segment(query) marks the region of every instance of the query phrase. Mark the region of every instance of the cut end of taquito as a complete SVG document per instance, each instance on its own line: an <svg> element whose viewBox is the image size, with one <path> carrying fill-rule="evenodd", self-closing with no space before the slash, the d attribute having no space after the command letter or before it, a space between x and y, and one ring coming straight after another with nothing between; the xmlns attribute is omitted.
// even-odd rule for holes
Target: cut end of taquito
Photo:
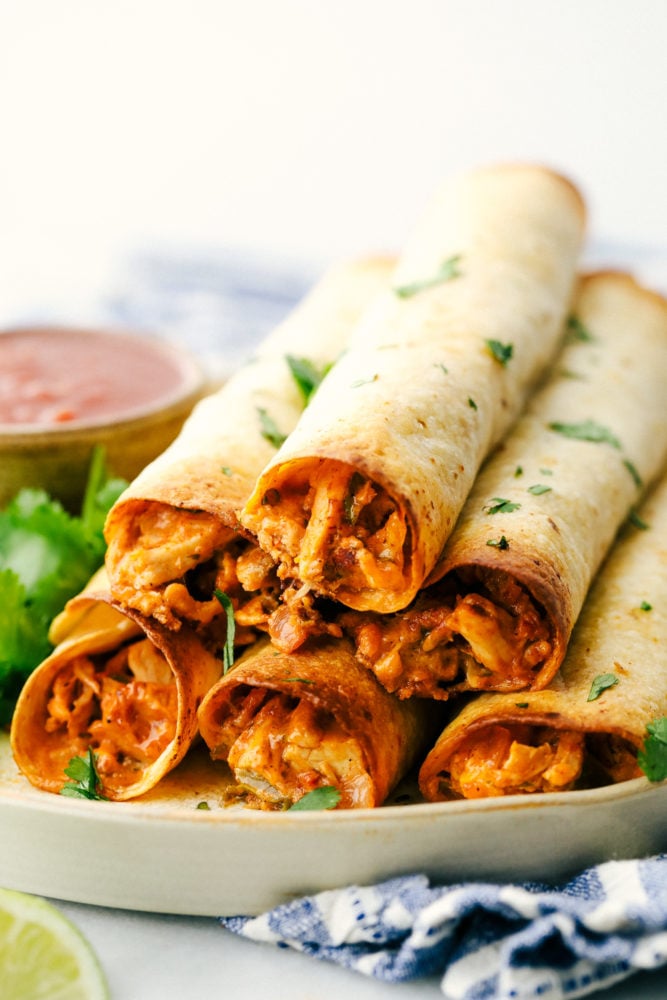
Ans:
<svg viewBox="0 0 667 1000"><path fill-rule="evenodd" d="M175 634L133 612L119 611L106 595L74 597L58 621L54 634L62 639L51 655L34 671L23 688L13 718L10 737L16 765L35 787L58 794L68 781L65 769L73 758L94 755L99 781L99 796L118 801L134 798L148 791L183 759L197 733L196 711L206 691L220 675L221 665L187 628Z"/></svg>
<svg viewBox="0 0 667 1000"><path fill-rule="evenodd" d="M583 727L581 717L559 710L549 711L542 704L532 711L530 699L524 702L517 700L512 707L508 702L496 713L487 710L483 716L476 719L473 704L470 712L463 711L426 757L419 774L419 790L428 801L444 801L460 798L480 798L523 794L556 792L602 786L639 777L642 773L636 760L642 738L621 726L606 725L604 718Z"/></svg>
<svg viewBox="0 0 667 1000"><path fill-rule="evenodd" d="M363 459L353 465L323 456L288 461L277 469L267 489L261 483L247 504L244 520L247 527L256 532L260 546L271 555L282 578L302 581L317 594L325 594L352 608L389 612L405 605L406 593L413 593L425 571L417 553L413 553L412 540L414 529L411 511L376 480L364 473Z"/></svg>
<svg viewBox="0 0 667 1000"><path fill-rule="evenodd" d="M284 809L319 787L334 787L341 793L337 808L378 807L414 761L428 736L426 711L419 705L402 703L387 693L370 673L359 665L348 642L321 638L310 643L296 654L281 654L266 641L247 652L209 692L199 710L199 729L214 759L227 761L237 781L237 792L251 808Z"/></svg>

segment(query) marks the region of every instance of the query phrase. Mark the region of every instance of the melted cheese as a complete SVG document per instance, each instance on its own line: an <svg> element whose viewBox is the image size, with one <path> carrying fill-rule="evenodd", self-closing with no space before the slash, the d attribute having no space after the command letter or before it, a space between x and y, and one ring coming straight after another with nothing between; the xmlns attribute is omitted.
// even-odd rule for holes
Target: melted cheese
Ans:
<svg viewBox="0 0 667 1000"><path fill-rule="evenodd" d="M507 726L495 724L469 735L450 758L448 784L454 793L466 798L477 798L501 795L568 790L581 774L584 758L584 735L580 733L517 725Z"/></svg>
<svg viewBox="0 0 667 1000"><path fill-rule="evenodd" d="M227 758L238 782L252 792L250 803L257 797L264 806L285 807L319 786L333 785L341 791L340 807L347 808L374 805L373 783L365 765L363 751L358 741L346 733L330 714L317 709L303 699L296 701L283 694L271 693L259 701L255 690L251 695L254 713L252 717L242 708L245 725L241 730L237 721L229 722L233 732L231 740L222 736L221 743L231 743Z"/></svg>
<svg viewBox="0 0 667 1000"><path fill-rule="evenodd" d="M144 639L125 647L119 652L107 658L82 655L74 659L55 676L48 701L45 728L51 748L54 767L61 772L72 757L82 755L92 748L96 755L98 772L104 786L105 779L116 788L136 780L137 772L155 761L175 737L178 705L176 686L169 665L149 640Z"/></svg>

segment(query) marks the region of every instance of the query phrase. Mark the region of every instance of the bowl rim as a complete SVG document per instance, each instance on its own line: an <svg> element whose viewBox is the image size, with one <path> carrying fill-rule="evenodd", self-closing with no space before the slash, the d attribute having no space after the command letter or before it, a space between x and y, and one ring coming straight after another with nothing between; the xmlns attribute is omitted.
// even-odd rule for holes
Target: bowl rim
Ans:
<svg viewBox="0 0 667 1000"><path fill-rule="evenodd" d="M100 433L129 430L135 425L161 421L177 415L186 407L190 407L204 394L207 382L205 371L200 361L182 345L153 331L108 325L54 323L40 322L17 324L0 328L0 336L28 333L43 333L92 334L147 345L171 364L178 377L178 382L173 388L151 401L122 410L116 415L104 415L79 419L56 424L29 422L0 422L0 441L3 447L21 447L31 443L43 443L47 441L73 441L87 438L91 432Z"/></svg>

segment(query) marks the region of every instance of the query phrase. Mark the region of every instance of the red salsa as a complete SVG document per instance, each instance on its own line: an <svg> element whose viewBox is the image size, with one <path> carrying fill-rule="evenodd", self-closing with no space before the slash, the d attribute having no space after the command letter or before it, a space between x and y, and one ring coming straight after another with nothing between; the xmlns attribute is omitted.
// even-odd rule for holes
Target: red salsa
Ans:
<svg viewBox="0 0 667 1000"><path fill-rule="evenodd" d="M142 412L155 403L175 395L184 382L183 369L167 344L163 345L148 336L71 328L26 328L0 332L0 424L62 425L74 422L101 422Z"/></svg>

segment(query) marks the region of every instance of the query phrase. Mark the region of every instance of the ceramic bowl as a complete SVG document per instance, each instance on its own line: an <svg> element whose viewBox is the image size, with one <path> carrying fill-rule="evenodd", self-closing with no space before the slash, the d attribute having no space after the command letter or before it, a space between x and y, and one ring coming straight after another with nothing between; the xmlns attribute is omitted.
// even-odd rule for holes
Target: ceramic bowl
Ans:
<svg viewBox="0 0 667 1000"><path fill-rule="evenodd" d="M23 487L43 488L71 510L78 511L88 475L93 447L103 445L109 472L130 481L175 438L196 401L207 391L207 380L197 361L189 353L154 335L116 330L98 330L68 327L27 327L0 330L0 508Z"/></svg>

